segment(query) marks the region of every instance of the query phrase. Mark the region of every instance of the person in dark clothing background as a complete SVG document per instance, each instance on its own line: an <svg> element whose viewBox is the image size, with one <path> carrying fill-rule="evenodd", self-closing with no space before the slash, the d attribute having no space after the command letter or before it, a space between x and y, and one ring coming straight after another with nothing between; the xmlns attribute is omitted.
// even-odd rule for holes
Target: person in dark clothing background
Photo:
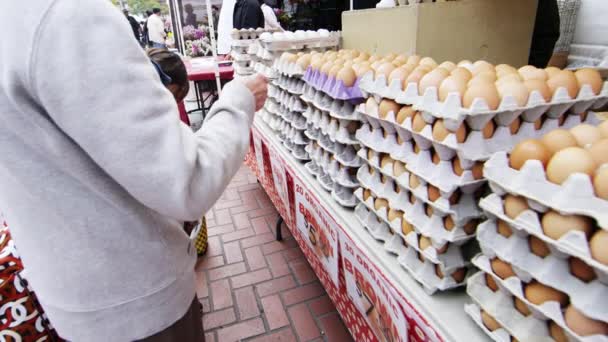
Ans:
<svg viewBox="0 0 608 342"><path fill-rule="evenodd" d="M560 35L560 25L559 8L556 0L539 0L537 9L536 18L528 63L539 68L545 68L551 58L556 43Z"/></svg>
<svg viewBox="0 0 608 342"><path fill-rule="evenodd" d="M146 20L143 25L142 39L144 44L144 47L148 47L150 44L148 27L147 26L149 17L153 14L152 11L148 10L146 12Z"/></svg>
<svg viewBox="0 0 608 342"><path fill-rule="evenodd" d="M233 17L233 28L238 29L260 28L264 28L265 21L264 20L264 16L261 7L261 2L257 0L237 0L234 8Z"/></svg>
<svg viewBox="0 0 608 342"><path fill-rule="evenodd" d="M141 37L140 26L136 19L129 15L129 11L126 9L124 9L123 12L126 18L127 18L132 29L135 37L138 42L139 42Z"/></svg>

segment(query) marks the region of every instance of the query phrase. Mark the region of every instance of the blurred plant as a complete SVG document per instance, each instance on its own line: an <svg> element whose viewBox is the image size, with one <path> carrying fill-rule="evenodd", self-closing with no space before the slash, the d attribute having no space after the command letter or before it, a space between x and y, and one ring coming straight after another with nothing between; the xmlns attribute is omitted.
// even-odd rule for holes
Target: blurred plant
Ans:
<svg viewBox="0 0 608 342"><path fill-rule="evenodd" d="M197 28L191 25L190 25L183 27L183 36L185 41L199 40L200 39L204 37L205 37L205 31L204 27L200 26Z"/></svg>

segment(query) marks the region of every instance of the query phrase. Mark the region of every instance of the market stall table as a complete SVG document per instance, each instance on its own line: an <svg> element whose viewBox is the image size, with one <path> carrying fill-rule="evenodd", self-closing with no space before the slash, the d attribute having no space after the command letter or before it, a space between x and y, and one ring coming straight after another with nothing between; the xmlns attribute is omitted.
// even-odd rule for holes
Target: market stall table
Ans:
<svg viewBox="0 0 608 342"><path fill-rule="evenodd" d="M206 103L212 104L218 97L218 90L216 86L215 71L215 62L213 58L207 57L203 58L195 58L184 61L188 75L188 79L194 83L196 97L197 107L196 109L190 111L188 113L201 110L203 113L203 118L206 114L206 110L210 109L210 105L206 107ZM232 80L234 75L234 69L232 65L219 65L219 75L222 83ZM204 97L203 92L208 95Z"/></svg>

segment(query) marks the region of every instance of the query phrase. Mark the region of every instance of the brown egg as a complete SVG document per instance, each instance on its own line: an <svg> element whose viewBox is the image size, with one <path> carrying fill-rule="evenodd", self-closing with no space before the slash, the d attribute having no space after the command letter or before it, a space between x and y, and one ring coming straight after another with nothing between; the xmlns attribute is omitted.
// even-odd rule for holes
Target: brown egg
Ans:
<svg viewBox="0 0 608 342"><path fill-rule="evenodd" d="M406 236L412 232L414 231L414 227L404 218L401 223L402 234L405 236Z"/></svg>
<svg viewBox="0 0 608 342"><path fill-rule="evenodd" d="M395 219L404 217L403 216L403 212L399 210L393 209L391 208L388 213L388 218L389 222L393 222Z"/></svg>
<svg viewBox="0 0 608 342"><path fill-rule="evenodd" d="M444 141L447 136L452 133L446 129L444 123L442 119L437 119L433 125L433 137L436 141L440 142ZM465 141L466 135L466 129L463 123L461 126L464 129L460 129L455 133L457 133L456 137L458 142L461 143Z"/></svg>
<svg viewBox="0 0 608 342"><path fill-rule="evenodd" d="M598 229L591 239L589 244L590 246L591 254L592 258L601 263L608 266L608 252L605 247L608 246L608 231L602 229Z"/></svg>
<svg viewBox="0 0 608 342"><path fill-rule="evenodd" d="M495 280L491 275L486 273L485 276L485 281L488 288L495 292L499 290L499 288Z"/></svg>
<svg viewBox="0 0 608 342"><path fill-rule="evenodd" d="M592 319L585 315L572 305L570 305L566 310L564 316L565 321L567 326L575 333L580 336L604 335L604 336L608 335L608 323L597 320Z"/></svg>
<svg viewBox="0 0 608 342"><path fill-rule="evenodd" d="M327 61L329 62L325 62L321 68L320 71L322 74L328 75L330 71L334 64L334 62L332 61Z"/></svg>
<svg viewBox="0 0 608 342"><path fill-rule="evenodd" d="M366 74L371 72L373 77L375 77L375 73L373 69L368 65L361 65L357 68L353 67L354 71L355 69L356 75L357 77L361 77Z"/></svg>
<svg viewBox="0 0 608 342"><path fill-rule="evenodd" d="M589 282L596 279L597 277L593 268L580 259L575 257L570 257L569 262L570 272L576 277L584 282Z"/></svg>
<svg viewBox="0 0 608 342"><path fill-rule="evenodd" d="M388 80L388 78L393 71L395 70L395 66L392 64L387 62L382 64L376 69L376 77L379 77L380 75L384 75Z"/></svg>
<svg viewBox="0 0 608 342"><path fill-rule="evenodd" d="M419 63L420 65L424 65L431 66L429 67L435 68L438 66L434 59L433 59L430 57L425 57L421 59Z"/></svg>
<svg viewBox="0 0 608 342"><path fill-rule="evenodd" d="M476 162L471 169L472 174L474 179L477 180L483 178L483 173L484 163L482 162Z"/></svg>
<svg viewBox="0 0 608 342"><path fill-rule="evenodd" d="M412 71L404 83L404 88L410 83L419 83L420 81L424 76L424 75L428 73L428 71L422 70L416 70Z"/></svg>
<svg viewBox="0 0 608 342"><path fill-rule="evenodd" d="M476 85L468 88L465 93L463 97L463 106L466 108L470 108L473 102L477 98L481 98L485 100L490 110L496 110L500 102L498 92L494 84L487 84L485 85Z"/></svg>
<svg viewBox="0 0 608 342"><path fill-rule="evenodd" d="M563 70L551 78L547 81L547 85L553 94L560 88L566 88L567 91L570 98L575 99L579 91L577 79L572 71L567 70Z"/></svg>
<svg viewBox="0 0 608 342"><path fill-rule="evenodd" d="M509 126L510 132L513 135L517 134L521 126L521 119L518 117L517 116Z"/></svg>
<svg viewBox="0 0 608 342"><path fill-rule="evenodd" d="M395 160L393 166L393 174L395 177L399 177L400 176L406 172L405 164L399 161Z"/></svg>
<svg viewBox="0 0 608 342"><path fill-rule="evenodd" d="M357 78L356 74L353 68L351 67L342 67L338 72L336 76L337 80L342 81L345 87L352 87L355 83ZM329 72L331 73L335 69L331 68L333 69Z"/></svg>
<svg viewBox="0 0 608 342"><path fill-rule="evenodd" d="M484 139L488 139L492 137L495 131L495 125L493 121L491 119L484 127L482 130L482 135Z"/></svg>
<svg viewBox="0 0 608 342"><path fill-rule="evenodd" d="M472 72L475 76L481 73L486 72L496 73L495 69L493 65L485 61L481 60L474 62Z"/></svg>
<svg viewBox="0 0 608 342"><path fill-rule="evenodd" d="M412 70L411 70L406 67L401 67L394 69L390 74L388 80L389 80L389 84L393 82L393 80L399 80L401 84L403 81L407 79Z"/></svg>
<svg viewBox="0 0 608 342"><path fill-rule="evenodd" d="M497 220L497 230L498 234L499 234L506 238L510 238L512 236L513 232L511 228L506 222L501 220Z"/></svg>
<svg viewBox="0 0 608 342"><path fill-rule="evenodd" d="M597 128L599 129L601 134L603 138L608 138L608 121L603 121Z"/></svg>
<svg viewBox="0 0 608 342"><path fill-rule="evenodd" d="M507 96L513 96L518 106L523 107L527 105L529 95L529 91L527 87L523 83L517 82L509 82L498 88L501 101Z"/></svg>
<svg viewBox="0 0 608 342"><path fill-rule="evenodd" d="M379 106L378 104L373 97L369 97L366 102L365 109L366 113L369 114L376 112L379 110Z"/></svg>
<svg viewBox="0 0 608 342"><path fill-rule="evenodd" d="M526 161L531 160L538 160L542 163L543 167L546 167L551 157L551 152L542 142L532 139L528 139L522 141L515 146L512 151L509 158L509 164L511 168L518 170L522 168Z"/></svg>
<svg viewBox="0 0 608 342"><path fill-rule="evenodd" d="M596 165L590 153L585 149L578 147L568 147L568 148L556 152L547 165L546 172L548 180L557 184L561 184L566 181L571 174L578 173L586 174L591 177L596 167Z"/></svg>
<svg viewBox="0 0 608 342"><path fill-rule="evenodd" d="M438 165L441 161L441 160L438 154L434 151L432 151L431 158L433 164Z"/></svg>
<svg viewBox="0 0 608 342"><path fill-rule="evenodd" d="M596 196L603 199L608 200L608 167L605 166L598 169L595 173L593 180L594 191Z"/></svg>
<svg viewBox="0 0 608 342"><path fill-rule="evenodd" d="M378 111L381 118L386 119L390 112L391 112L395 115L397 114L400 109L400 105L398 105L395 101L387 99L384 99L380 102Z"/></svg>
<svg viewBox="0 0 608 342"><path fill-rule="evenodd" d="M438 93L440 101L445 101L450 93L458 93L460 97L465 93L467 86L467 82L462 78L455 76L449 76L442 81Z"/></svg>
<svg viewBox="0 0 608 342"><path fill-rule="evenodd" d="M436 274L438 278L443 279L444 277L444 276L443 272L442 272L439 264L436 264L435 267L435 274Z"/></svg>
<svg viewBox="0 0 608 342"><path fill-rule="evenodd" d="M449 216L445 216L443 220L444 225L444 229L448 231L452 231L455 227L455 223L452 217L448 215Z"/></svg>
<svg viewBox="0 0 608 342"><path fill-rule="evenodd" d="M486 328L490 331L494 331L499 329L503 327L491 316L485 311L481 309L481 318L482 322Z"/></svg>
<svg viewBox="0 0 608 342"><path fill-rule="evenodd" d="M570 147L577 147L577 142L574 136L569 131L561 129L557 129L548 133L541 138L541 142L549 151L552 155L561 150Z"/></svg>
<svg viewBox="0 0 608 342"><path fill-rule="evenodd" d="M388 201L385 199L381 198L377 198L375 201L374 205L376 210L378 211L379 210L382 208L388 208Z"/></svg>
<svg viewBox="0 0 608 342"><path fill-rule="evenodd" d="M496 275L502 279L506 279L513 276L517 276L516 275L511 266L509 263L505 262L498 258L494 258L491 262L491 267L493 271Z"/></svg>
<svg viewBox="0 0 608 342"><path fill-rule="evenodd" d="M454 173L458 176L462 176L464 170L461 165L460 161L458 157L455 157L452 162L452 165Z"/></svg>
<svg viewBox="0 0 608 342"><path fill-rule="evenodd" d="M414 174L410 174L409 185L411 189L416 189L419 185L420 187L420 181L418 177Z"/></svg>
<svg viewBox="0 0 608 342"><path fill-rule="evenodd" d="M317 60L316 60L312 62L311 63L311 69L319 71L321 69L325 62L321 59Z"/></svg>
<svg viewBox="0 0 608 342"><path fill-rule="evenodd" d="M516 74L519 76L517 69L509 65L505 64L500 64L495 67L495 70L498 77L501 78L507 75L512 74Z"/></svg>
<svg viewBox="0 0 608 342"><path fill-rule="evenodd" d="M551 101L552 97L552 92L545 81L534 79L530 80L524 81L524 84L528 89L531 95L532 91L536 91L540 93L540 94L544 99L547 103Z"/></svg>
<svg viewBox="0 0 608 342"><path fill-rule="evenodd" d="M531 235L530 235L528 239L529 246L532 253L542 258L544 258L550 254L551 253L549 248L547 244L543 241L535 236Z"/></svg>
<svg viewBox="0 0 608 342"><path fill-rule="evenodd" d="M539 69L529 65L523 67L519 69L519 73L525 81L526 80L536 79L538 80L547 81L548 77L546 71L543 69Z"/></svg>
<svg viewBox="0 0 608 342"><path fill-rule="evenodd" d="M603 139L598 141L597 141L590 146L588 150L596 164L597 165L601 165L608 162L608 139Z"/></svg>
<svg viewBox="0 0 608 342"><path fill-rule="evenodd" d="M472 67L473 65L471 61L469 60L464 60L460 61L457 65L458 67L470 65Z"/></svg>
<svg viewBox="0 0 608 342"><path fill-rule="evenodd" d="M561 307L565 307L569 301L568 295L551 287L545 285L533 280L524 287L525 298L533 304L540 305L546 302L551 301L555 301L559 303Z"/></svg>
<svg viewBox="0 0 608 342"><path fill-rule="evenodd" d="M413 118L412 129L416 132L420 132L426 127L426 123L423 118L421 114L417 112L414 116Z"/></svg>
<svg viewBox="0 0 608 342"><path fill-rule="evenodd" d="M576 215L562 215L555 211L548 211L542 216L541 225L545 235L555 240L558 240L567 233L574 230L584 232L588 239L591 235L593 230L593 221L588 217Z"/></svg>
<svg viewBox="0 0 608 342"><path fill-rule="evenodd" d="M413 56L409 56L409 58L407 60L407 64L409 64L418 65L421 59L421 57L417 55L411 55Z"/></svg>
<svg viewBox="0 0 608 342"><path fill-rule="evenodd" d="M422 235L421 234L419 241L419 248L424 251L427 248L432 247L432 243L430 239L429 238Z"/></svg>
<svg viewBox="0 0 608 342"><path fill-rule="evenodd" d="M451 71L450 75L466 83L468 83L473 77L472 73L467 69L462 67L458 67Z"/></svg>
<svg viewBox="0 0 608 342"><path fill-rule="evenodd" d="M450 61L445 61L438 66L439 68L443 68L451 72L452 71L456 68L456 64Z"/></svg>
<svg viewBox="0 0 608 342"><path fill-rule="evenodd" d="M328 75L331 77L336 78L339 72L343 67L343 65L341 64L334 64L329 71Z"/></svg>
<svg viewBox="0 0 608 342"><path fill-rule="evenodd" d="M464 279L466 275L466 268L463 267L456 270L456 271L451 274L451 276L454 280L457 283L461 283ZM447 244L444 246L447 247Z"/></svg>
<svg viewBox="0 0 608 342"><path fill-rule="evenodd" d="M367 158L370 162L372 160L374 156L374 151L370 149L367 152ZM373 168L370 168L370 170L373 170Z"/></svg>
<svg viewBox="0 0 608 342"><path fill-rule="evenodd" d="M575 76L577 80L579 89L586 85L591 86L592 90L595 95L599 94L602 88L603 84L602 78L600 74L597 70L588 68L583 68L575 72Z"/></svg>
<svg viewBox="0 0 608 342"><path fill-rule="evenodd" d="M551 337L556 341L554 342L569 342L569 338L566 335L563 329L557 325L554 321L550 321L552 322L549 322L549 333Z"/></svg>
<svg viewBox="0 0 608 342"><path fill-rule="evenodd" d="M601 131L597 127L586 124L580 124L570 129L570 133L573 135L577 142L580 147L586 147L591 144L592 144L601 139Z"/></svg>
<svg viewBox="0 0 608 342"><path fill-rule="evenodd" d="M471 220L464 225L463 230L469 235L475 233L476 229L480 222L478 221L480 220Z"/></svg>
<svg viewBox="0 0 608 342"><path fill-rule="evenodd" d="M529 209L528 203L524 197L507 194L504 199L504 211L507 216L512 219L516 219L522 212Z"/></svg>
<svg viewBox="0 0 608 342"><path fill-rule="evenodd" d="M430 184L428 184L428 199L433 202L434 202L441 197L441 195L440 190L436 187Z"/></svg>
<svg viewBox="0 0 608 342"><path fill-rule="evenodd" d="M503 76L496 81L496 85L499 90L503 86L509 83L524 83L523 79L518 73L514 73L512 74L507 74Z"/></svg>
<svg viewBox="0 0 608 342"><path fill-rule="evenodd" d="M537 131L541 129L544 123L544 119L545 120L544 116L540 116L534 123L534 127Z"/></svg>
<svg viewBox="0 0 608 342"><path fill-rule="evenodd" d="M364 201L366 201L371 197L373 197L371 191L368 189L364 189L363 193L363 197Z"/></svg>
<svg viewBox="0 0 608 342"><path fill-rule="evenodd" d="M381 158L380 167L382 169L384 169L385 166L392 164L392 159L391 157L387 155L383 155Z"/></svg>
<svg viewBox="0 0 608 342"><path fill-rule="evenodd" d="M419 89L418 87L419 94L424 94L427 88L433 87L438 89L445 78L449 77L449 72L445 69L441 68L437 68L424 75L421 79L419 83Z"/></svg>
<svg viewBox="0 0 608 342"><path fill-rule="evenodd" d="M489 71L485 71L475 74L474 72L474 77L470 80L468 86L470 86L473 84L478 84L493 83L497 81L497 77L495 72Z"/></svg>
<svg viewBox="0 0 608 342"><path fill-rule="evenodd" d="M433 207L429 205L425 205L425 215L426 213L427 217L431 217L433 215L434 211Z"/></svg>
<svg viewBox="0 0 608 342"><path fill-rule="evenodd" d="M556 67L548 67L544 69L547 74L548 78L550 78L554 76L560 72L562 70Z"/></svg>
<svg viewBox="0 0 608 342"><path fill-rule="evenodd" d="M414 110L412 106L404 106L398 111L396 119L399 124L403 124L404 121L409 117L414 117L414 116L417 112Z"/></svg>
<svg viewBox="0 0 608 342"><path fill-rule="evenodd" d="M516 297L512 297L514 298L514 305L515 309L519 312L524 316L526 316L526 317L531 315L531 312L526 303L523 302L523 301Z"/></svg>

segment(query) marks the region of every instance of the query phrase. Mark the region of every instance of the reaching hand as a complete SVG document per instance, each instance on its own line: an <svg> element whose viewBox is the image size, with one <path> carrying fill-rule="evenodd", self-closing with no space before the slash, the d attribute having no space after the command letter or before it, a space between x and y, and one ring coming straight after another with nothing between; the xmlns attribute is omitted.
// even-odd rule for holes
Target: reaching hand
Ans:
<svg viewBox="0 0 608 342"><path fill-rule="evenodd" d="M263 76L258 74L254 76L246 79L245 85L251 92L254 95L256 111L259 111L263 107L265 102L267 98L268 88L268 80Z"/></svg>

